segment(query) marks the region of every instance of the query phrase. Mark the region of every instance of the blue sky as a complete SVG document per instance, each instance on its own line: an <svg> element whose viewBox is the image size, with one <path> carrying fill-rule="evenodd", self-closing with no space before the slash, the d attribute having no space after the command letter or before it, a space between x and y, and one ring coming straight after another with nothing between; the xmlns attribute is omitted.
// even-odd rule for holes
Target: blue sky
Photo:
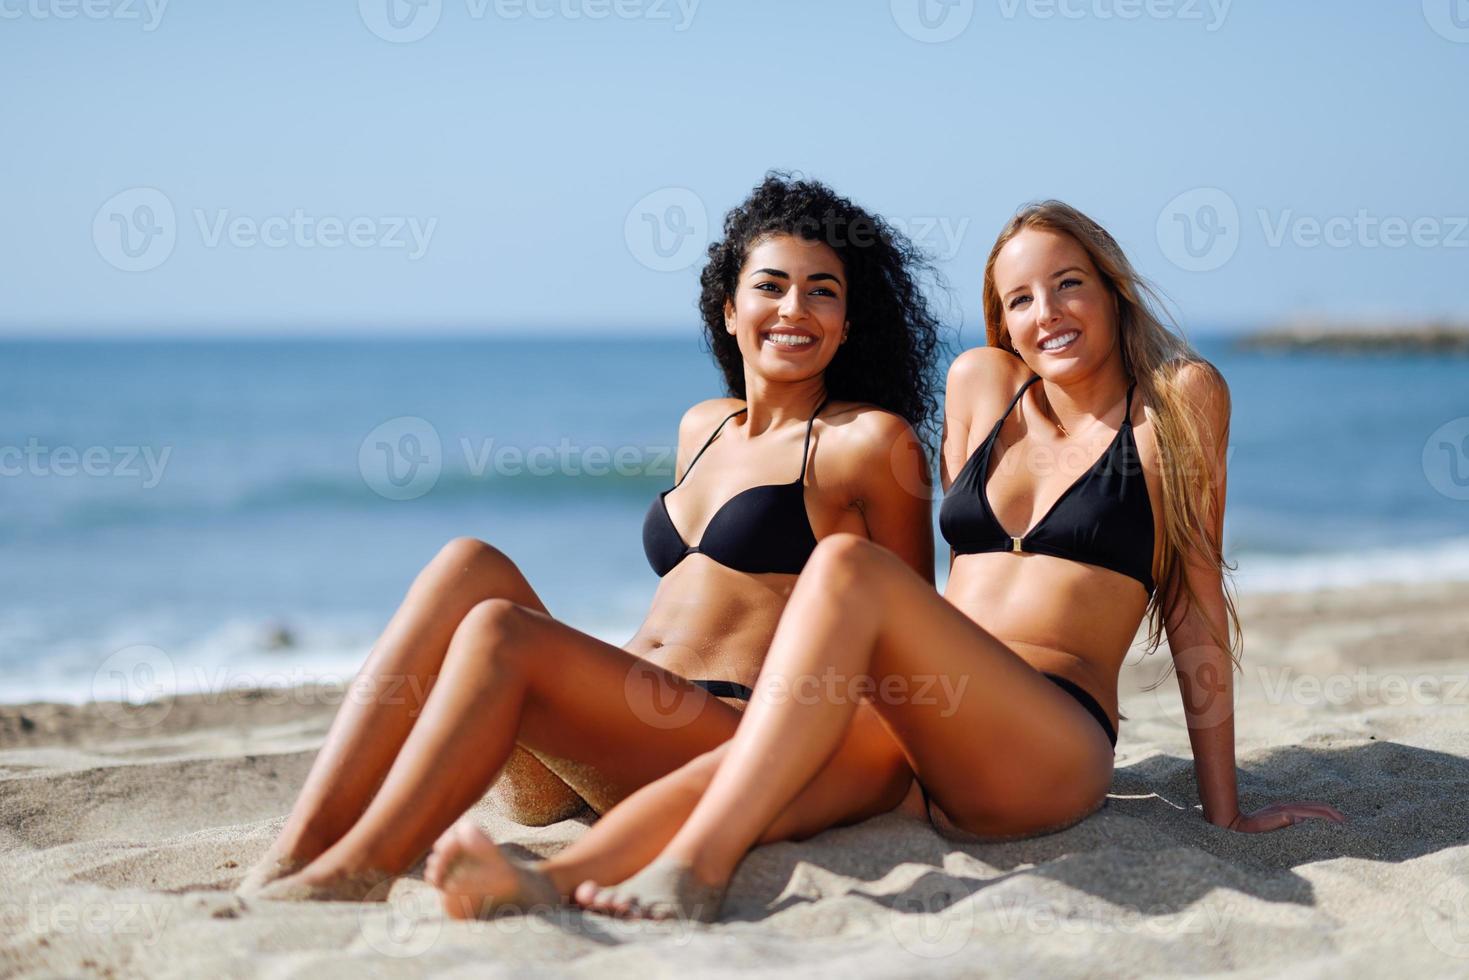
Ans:
<svg viewBox="0 0 1469 980"><path fill-rule="evenodd" d="M1469 145L1462 98L1469 89L1469 0L1354 0L1333 5L1256 0L424 0L344 0L308 5L277 0L0 0L0 196L4 217L0 332L7 334L354 334L362 332L681 333L693 323L697 259L708 230L770 167L805 171L898 222L932 251L953 288L952 318L977 337L980 269L997 229L1018 203L1043 196L1063 197L1106 223L1195 328L1243 328L1306 312L1353 316L1469 314Z"/></svg>

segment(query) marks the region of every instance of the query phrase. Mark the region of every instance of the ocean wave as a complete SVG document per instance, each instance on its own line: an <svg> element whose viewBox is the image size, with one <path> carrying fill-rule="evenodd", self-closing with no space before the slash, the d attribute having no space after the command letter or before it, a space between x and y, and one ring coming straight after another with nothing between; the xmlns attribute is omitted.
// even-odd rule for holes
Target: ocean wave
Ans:
<svg viewBox="0 0 1469 980"><path fill-rule="evenodd" d="M453 471L445 472L420 495L405 501L386 498L359 476L298 476L238 491L213 485L190 492L172 489L167 492L78 495L66 500L56 496L19 501L0 518L0 534L22 530L84 530L123 526L222 520L336 507L359 509L406 504L426 508L475 502L555 506L603 503L619 505L646 501L672 483L667 475L623 474L485 474Z"/></svg>
<svg viewBox="0 0 1469 980"><path fill-rule="evenodd" d="M1417 584L1446 581L1469 581L1469 537L1458 537L1439 542L1335 552L1320 552L1291 555L1255 553L1245 550L1230 557L1239 564L1235 579L1241 593L1304 592L1327 588L1348 588L1382 584Z"/></svg>
<svg viewBox="0 0 1469 980"><path fill-rule="evenodd" d="M231 618L206 629L178 620L143 632L134 624L113 623L100 626L90 638L71 637L48 644L31 639L23 648L25 656L0 663L0 700L5 703L48 702L79 704L94 701L142 702L183 695L209 695L225 698L255 690L287 690L303 687L345 688L366 658L381 624L376 616L326 617L283 620ZM607 643L620 644L636 631L636 623L606 621L584 630ZM138 643L139 634L154 637L154 642Z"/></svg>

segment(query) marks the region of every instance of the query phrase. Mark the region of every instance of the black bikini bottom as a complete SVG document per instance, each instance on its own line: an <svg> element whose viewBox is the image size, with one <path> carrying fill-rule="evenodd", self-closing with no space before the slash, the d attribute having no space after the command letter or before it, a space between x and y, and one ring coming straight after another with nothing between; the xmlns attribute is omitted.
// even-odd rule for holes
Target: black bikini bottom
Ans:
<svg viewBox="0 0 1469 980"><path fill-rule="evenodd" d="M749 687L735 682L721 680L692 680L693 684L702 688L715 697L732 698L747 701L751 700L754 691Z"/></svg>
<svg viewBox="0 0 1469 980"><path fill-rule="evenodd" d="M1081 687L1061 676L1045 672L1045 676L1073 698L1099 722L1114 749L1117 742L1117 733L1106 713L1099 703Z"/></svg>
<svg viewBox="0 0 1469 980"><path fill-rule="evenodd" d="M1102 706L1084 689L1060 675L1045 673L1046 677L1074 699L1089 713L1095 718L1107 736L1111 745L1115 748L1117 741L1117 732ZM735 682L720 680L693 680L692 683L702 688L713 696L750 701L754 691L749 687Z"/></svg>

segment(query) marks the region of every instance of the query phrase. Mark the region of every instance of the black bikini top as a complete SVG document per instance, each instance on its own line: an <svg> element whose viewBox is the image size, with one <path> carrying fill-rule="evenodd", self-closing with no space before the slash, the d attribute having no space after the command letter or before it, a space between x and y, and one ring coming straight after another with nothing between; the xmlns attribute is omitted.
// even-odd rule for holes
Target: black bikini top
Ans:
<svg viewBox="0 0 1469 980"><path fill-rule="evenodd" d="M697 546L687 546L668 513L665 497L687 479L695 464L729 420L748 409L741 408L724 419L695 456L681 479L670 489L660 493L648 510L643 527L643 544L649 563L661 579L690 554L703 554L720 564L741 572L798 574L817 545L805 508L804 487L812 428L816 417L827 404L824 400L808 422L800 474L793 483L752 487L733 496L712 516Z"/></svg>
<svg viewBox="0 0 1469 980"><path fill-rule="evenodd" d="M1137 579L1150 594L1155 590L1151 570L1154 546L1153 513L1131 423L1131 406L1135 383L1128 387L1126 413L1115 438L1100 458L1063 493L1035 526L1022 536L1013 536L1001 526L990 507L985 490L993 447L1004 422L1038 375L1021 387L989 434L967 462L944 497L940 510L940 532L958 555L1005 551L1048 555L1106 568Z"/></svg>

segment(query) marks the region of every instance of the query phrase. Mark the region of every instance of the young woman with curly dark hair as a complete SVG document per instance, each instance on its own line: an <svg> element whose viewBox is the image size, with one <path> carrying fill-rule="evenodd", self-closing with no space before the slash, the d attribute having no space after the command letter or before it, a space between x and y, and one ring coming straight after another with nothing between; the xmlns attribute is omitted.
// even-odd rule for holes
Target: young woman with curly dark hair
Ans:
<svg viewBox="0 0 1469 980"><path fill-rule="evenodd" d="M1237 794L1230 678L1238 624L1224 585L1222 535L1229 398L1222 377L1157 317L1147 289L1110 233L1076 209L1051 200L1022 209L1000 234L985 270L983 290L988 346L964 352L949 369L943 459L946 488L939 524L953 551L945 595L872 540L839 533L821 541L795 586L736 738L635 794L572 846L535 869L508 862L471 827L460 824L431 860L431 877L454 903L522 905L572 890L581 905L621 915L712 919L739 860L757 842L800 838L870 813L876 792L854 760L885 758L855 726L874 709L923 790L912 809L944 832L993 839L1043 834L1077 822L1102 805L1112 780L1119 667L1146 616L1155 647L1166 633L1182 687L1204 819L1239 832L1271 831L1308 819L1343 820L1325 803L1278 803L1246 811ZM472 866L475 890L455 880L455 862ZM865 700L850 696L855 682L871 694Z"/></svg>
<svg viewBox="0 0 1469 980"><path fill-rule="evenodd" d="M598 812L731 738L793 584L820 538L851 533L888 549L916 575L931 582L933 561L926 434L934 426L937 326L921 288L919 259L903 235L820 183L771 174L726 220L722 239L711 246L698 307L730 395L690 407L680 423L676 483L652 502L643 529L645 552L661 580L646 620L624 648L614 647L553 619L510 558L479 540L455 539L421 572L356 678L280 836L240 886L267 899L382 897L378 883L409 868L492 784L526 822L546 823L587 803ZM882 752L873 812L895 805L910 781L900 758ZM857 722L870 744L888 743L874 716Z"/></svg>

